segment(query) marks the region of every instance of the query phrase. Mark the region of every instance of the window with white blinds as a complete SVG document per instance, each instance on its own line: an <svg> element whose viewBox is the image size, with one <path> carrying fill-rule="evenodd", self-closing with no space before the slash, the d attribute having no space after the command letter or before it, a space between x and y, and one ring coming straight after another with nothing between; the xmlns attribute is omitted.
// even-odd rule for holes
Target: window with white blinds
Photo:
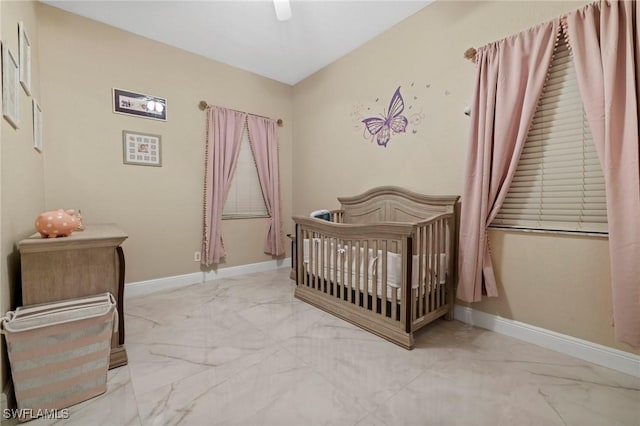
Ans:
<svg viewBox="0 0 640 426"><path fill-rule="evenodd" d="M223 219L258 217L269 217L262 193L259 181L256 165L250 145L246 122L243 131L239 154L235 171L231 181L231 185L223 210Z"/></svg>
<svg viewBox="0 0 640 426"><path fill-rule="evenodd" d="M580 96L573 61L563 37L560 37L550 69L549 74L512 183L502 207L491 226L527 229L592 233L607 233L607 222L604 178Z"/></svg>

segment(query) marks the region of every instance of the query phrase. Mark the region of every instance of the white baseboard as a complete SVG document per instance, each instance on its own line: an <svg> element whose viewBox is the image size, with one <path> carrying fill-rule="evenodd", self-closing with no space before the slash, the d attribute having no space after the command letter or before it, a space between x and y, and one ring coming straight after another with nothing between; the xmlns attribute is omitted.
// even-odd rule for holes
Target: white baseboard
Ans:
<svg viewBox="0 0 640 426"><path fill-rule="evenodd" d="M125 298L137 297L153 293L164 290L175 289L218 279L258 272L263 272L285 267L290 267L291 258L286 258L282 259L224 268L215 271L199 272L175 276L135 282L126 284L124 294Z"/></svg>
<svg viewBox="0 0 640 426"><path fill-rule="evenodd" d="M259 272L264 272L286 267L290 267L291 263L291 258L280 259L256 263L224 268L216 270L204 272L204 282L217 279Z"/></svg>
<svg viewBox="0 0 640 426"><path fill-rule="evenodd" d="M183 275L134 282L125 284L124 292L125 298L136 297L149 294L160 291L178 288L203 282L203 272L197 272Z"/></svg>
<svg viewBox="0 0 640 426"><path fill-rule="evenodd" d="M635 376L640 378L640 356L598 344L524 323L489 314L467 307L456 305L454 311L454 318L465 323L483 328L547 348L602 366Z"/></svg>

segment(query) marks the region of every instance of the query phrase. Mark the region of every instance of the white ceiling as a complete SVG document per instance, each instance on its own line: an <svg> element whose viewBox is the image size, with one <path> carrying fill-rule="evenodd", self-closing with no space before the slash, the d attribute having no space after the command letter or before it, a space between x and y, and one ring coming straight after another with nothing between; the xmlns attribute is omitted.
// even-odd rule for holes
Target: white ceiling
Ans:
<svg viewBox="0 0 640 426"><path fill-rule="evenodd" d="M357 1L335 0L291 0L292 18L283 22L276 19L273 2L269 0L246 0L170 1L146 0L128 1L106 0L40 0L45 3L200 55L292 85L298 82L351 51L428 5L433 0L361 0Z"/></svg>

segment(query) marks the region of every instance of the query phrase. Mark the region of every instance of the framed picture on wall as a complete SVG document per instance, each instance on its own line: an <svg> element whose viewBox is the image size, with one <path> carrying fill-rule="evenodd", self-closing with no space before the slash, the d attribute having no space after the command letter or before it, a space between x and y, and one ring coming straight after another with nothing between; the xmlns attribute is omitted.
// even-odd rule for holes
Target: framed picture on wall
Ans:
<svg viewBox="0 0 640 426"><path fill-rule="evenodd" d="M31 95L31 42L25 30L23 22L22 21L18 23L19 42L19 52L20 80L22 86L27 95Z"/></svg>
<svg viewBox="0 0 640 426"><path fill-rule="evenodd" d="M6 44L2 44L2 95L3 105L2 112L5 119L17 130L19 126L19 67L13 55L7 47Z"/></svg>
<svg viewBox="0 0 640 426"><path fill-rule="evenodd" d="M43 133L42 110L35 98L32 99L33 115L33 132L34 148L39 152L43 152Z"/></svg>
<svg viewBox="0 0 640 426"><path fill-rule="evenodd" d="M167 119L167 103L166 99L157 97L152 95L142 94L115 88L113 90L113 112L123 114L166 121Z"/></svg>
<svg viewBox="0 0 640 426"><path fill-rule="evenodd" d="M123 160L124 164L161 167L161 135L149 134L126 130L123 130Z"/></svg>

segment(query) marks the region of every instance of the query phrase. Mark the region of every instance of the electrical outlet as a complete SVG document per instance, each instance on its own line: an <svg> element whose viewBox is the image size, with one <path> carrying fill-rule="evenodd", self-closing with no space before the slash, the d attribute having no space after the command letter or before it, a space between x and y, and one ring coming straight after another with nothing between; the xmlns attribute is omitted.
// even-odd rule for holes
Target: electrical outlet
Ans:
<svg viewBox="0 0 640 426"><path fill-rule="evenodd" d="M201 253L200 251L196 251L195 253L194 251L194 262L200 262L201 260Z"/></svg>

